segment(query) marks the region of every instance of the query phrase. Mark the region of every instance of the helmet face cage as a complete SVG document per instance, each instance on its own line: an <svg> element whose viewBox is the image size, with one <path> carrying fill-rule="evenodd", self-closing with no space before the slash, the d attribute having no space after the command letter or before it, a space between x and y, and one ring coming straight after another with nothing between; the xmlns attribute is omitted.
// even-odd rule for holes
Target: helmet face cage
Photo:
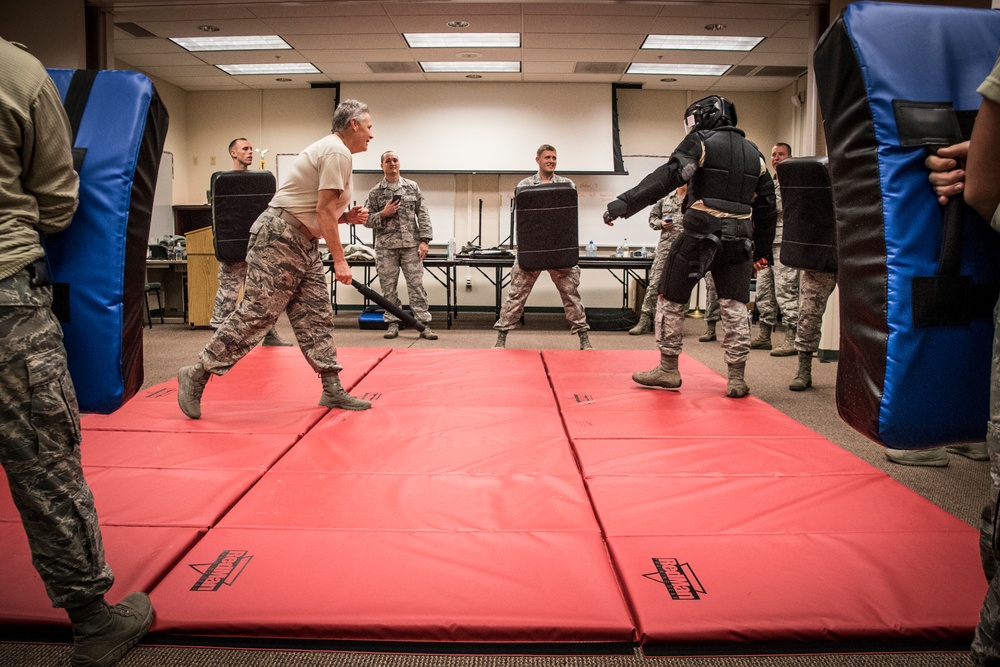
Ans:
<svg viewBox="0 0 1000 667"><path fill-rule="evenodd" d="M689 107L685 114L685 123L689 132L695 131L715 129L716 127L736 124L736 113L735 106L728 100L719 96L710 96L696 102Z"/></svg>

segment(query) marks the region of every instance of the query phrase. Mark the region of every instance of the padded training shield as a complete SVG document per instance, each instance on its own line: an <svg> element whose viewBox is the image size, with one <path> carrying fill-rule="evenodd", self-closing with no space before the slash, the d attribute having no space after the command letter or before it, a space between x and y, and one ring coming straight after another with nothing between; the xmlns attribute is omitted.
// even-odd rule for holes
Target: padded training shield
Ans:
<svg viewBox="0 0 1000 667"><path fill-rule="evenodd" d="M518 250L517 262L521 269L531 271L570 268L577 265L579 256L578 231L578 197L576 189L568 183L550 183L518 188L515 192L515 206Z"/></svg>
<svg viewBox="0 0 1000 667"><path fill-rule="evenodd" d="M827 157L801 157L785 159L776 167L783 205L783 232L780 254L781 263L792 268L832 273L837 271L835 218L829 172L829 162Z"/></svg>
<svg viewBox="0 0 1000 667"><path fill-rule="evenodd" d="M276 192L276 179L270 171L230 170L213 173L211 181L212 197L212 213L215 255L220 262L245 262L251 226L267 207Z"/></svg>
<svg viewBox="0 0 1000 667"><path fill-rule="evenodd" d="M819 98L824 118L837 227L841 313L841 344L837 388L838 410L848 424L877 442L893 448L920 449L961 441L983 440L987 419L993 325L991 312L1000 278L1000 237L966 207L954 227L945 227L924 163L929 147L948 144L968 135L968 119L981 105L976 89L992 69L1000 43L1000 13L994 11L860 2L849 5L822 37L815 54Z"/></svg>
<svg viewBox="0 0 1000 667"><path fill-rule="evenodd" d="M80 174L79 206L68 229L48 237L45 244L57 296L68 291L68 312L61 318L70 371L82 412L111 413L138 391L143 381L142 331L145 308L145 265L154 192L169 117L151 81L145 75L128 71L81 72L77 79L94 77L89 93L65 99L71 123L78 118L74 149L86 149L78 170ZM72 88L73 70L49 69L49 73L64 99Z"/></svg>

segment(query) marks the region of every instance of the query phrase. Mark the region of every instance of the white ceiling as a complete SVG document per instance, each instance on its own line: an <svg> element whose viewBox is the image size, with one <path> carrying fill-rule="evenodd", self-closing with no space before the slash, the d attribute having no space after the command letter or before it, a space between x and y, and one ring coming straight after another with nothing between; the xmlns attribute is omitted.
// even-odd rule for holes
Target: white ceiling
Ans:
<svg viewBox="0 0 1000 667"><path fill-rule="evenodd" d="M771 91L783 88L805 73L810 57L810 25L825 23L830 3L822 0L722 0L538 2L373 2L349 0L201 0L88 0L88 5L110 12L114 25L114 56L119 61L189 91L307 87L313 84L346 81L462 81L475 85L463 74L424 74L416 63L421 60L519 60L522 64L519 74L484 74L479 81L584 82L640 84L647 88L711 91ZM520 32L520 49L410 49L401 33L452 31L446 24L458 20L467 21L467 32ZM673 51L644 51L639 48L647 34L727 35L764 37L763 41L751 52ZM166 39L208 35L198 27L207 24L220 28L213 36L280 35L294 50L189 53ZM734 65L724 76L676 76L674 82L664 83L662 75L628 75L623 72L630 62L704 63ZM228 76L214 65L237 63L270 63L311 61L322 73L318 75L278 75ZM726 29L709 34L705 25L724 24ZM135 37L135 25L154 36Z"/></svg>

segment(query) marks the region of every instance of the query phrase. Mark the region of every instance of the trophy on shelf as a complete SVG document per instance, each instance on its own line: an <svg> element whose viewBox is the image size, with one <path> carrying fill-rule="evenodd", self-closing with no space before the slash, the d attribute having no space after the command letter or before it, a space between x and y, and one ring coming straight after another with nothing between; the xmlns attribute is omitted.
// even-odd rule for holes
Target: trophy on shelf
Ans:
<svg viewBox="0 0 1000 667"><path fill-rule="evenodd" d="M266 163L264 157L268 151L268 149L255 149L260 155L260 169L263 170Z"/></svg>

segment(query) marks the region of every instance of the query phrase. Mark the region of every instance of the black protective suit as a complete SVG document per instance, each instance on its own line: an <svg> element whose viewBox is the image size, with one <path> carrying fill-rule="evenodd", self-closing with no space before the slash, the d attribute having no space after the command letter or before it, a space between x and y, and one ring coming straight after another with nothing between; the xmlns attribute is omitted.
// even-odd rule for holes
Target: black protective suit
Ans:
<svg viewBox="0 0 1000 667"><path fill-rule="evenodd" d="M684 183L690 184L684 204L681 235L672 246L658 290L667 300L686 303L694 286L707 270L712 270L719 298L748 301L753 262L763 258L773 264L772 249L776 219L774 184L764 165L764 158L754 144L746 139L742 130L729 126L690 133L674 151L669 160L608 206L609 212L615 216L628 217L665 196Z"/></svg>

